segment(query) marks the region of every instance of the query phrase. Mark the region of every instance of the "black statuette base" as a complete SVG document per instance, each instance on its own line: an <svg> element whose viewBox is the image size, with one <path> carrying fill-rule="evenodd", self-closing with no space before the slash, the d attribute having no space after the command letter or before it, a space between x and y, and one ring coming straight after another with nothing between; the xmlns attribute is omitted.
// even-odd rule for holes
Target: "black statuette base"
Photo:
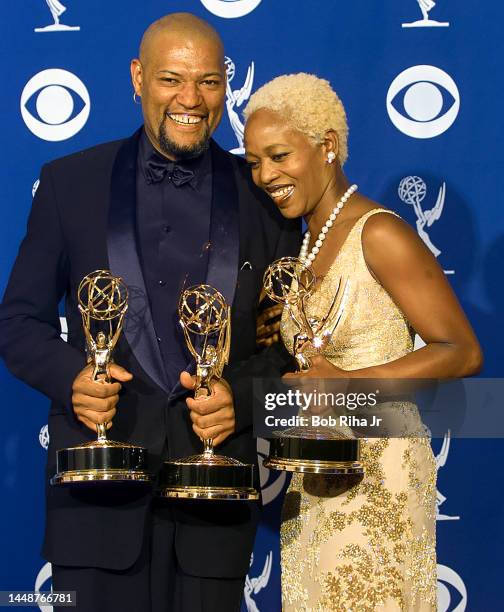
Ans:
<svg viewBox="0 0 504 612"><path fill-rule="evenodd" d="M100 482L124 482L147 483L152 482L152 477L147 468L147 450L142 447L106 441L104 442L95 442L77 447L58 450L56 456L57 473L50 481L52 485L64 485Z"/></svg>
<svg viewBox="0 0 504 612"><path fill-rule="evenodd" d="M270 452L268 457L263 463L265 467L278 470L308 473L335 474L363 474L364 470L360 460L360 445L359 440L349 439L319 439L295 437L280 437L270 438Z"/></svg>
<svg viewBox="0 0 504 612"><path fill-rule="evenodd" d="M259 500L259 494L254 487L254 465L238 463L234 464L220 464L214 460L219 456L215 456L209 461L205 461L205 457L202 455L185 460L165 462L161 469L158 488L156 494L161 497L172 498L230 500Z"/></svg>

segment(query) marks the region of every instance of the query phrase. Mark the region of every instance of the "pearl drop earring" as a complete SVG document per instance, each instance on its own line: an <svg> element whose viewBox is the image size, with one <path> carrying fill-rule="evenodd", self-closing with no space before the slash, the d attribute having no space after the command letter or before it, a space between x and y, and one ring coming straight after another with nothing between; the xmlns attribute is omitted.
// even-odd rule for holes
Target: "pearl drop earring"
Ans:
<svg viewBox="0 0 504 612"><path fill-rule="evenodd" d="M336 154L332 151L330 151L327 155L327 163L332 164L336 158Z"/></svg>

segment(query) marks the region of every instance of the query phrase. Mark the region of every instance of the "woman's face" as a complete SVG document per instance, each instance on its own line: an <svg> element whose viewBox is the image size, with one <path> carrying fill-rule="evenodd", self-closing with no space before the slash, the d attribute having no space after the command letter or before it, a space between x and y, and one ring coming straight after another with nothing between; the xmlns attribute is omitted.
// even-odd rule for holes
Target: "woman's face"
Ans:
<svg viewBox="0 0 504 612"><path fill-rule="evenodd" d="M329 180L327 172L323 147L314 143L303 133L289 126L283 118L273 111L261 109L251 115L246 125L245 136L246 159L250 166L254 183L272 198L284 217L291 218L310 215L324 194Z"/></svg>

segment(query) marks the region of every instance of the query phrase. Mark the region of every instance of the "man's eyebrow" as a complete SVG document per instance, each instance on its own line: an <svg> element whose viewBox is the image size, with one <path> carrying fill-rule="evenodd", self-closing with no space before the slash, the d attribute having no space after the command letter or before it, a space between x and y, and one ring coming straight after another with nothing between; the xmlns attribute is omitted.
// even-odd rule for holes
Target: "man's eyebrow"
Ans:
<svg viewBox="0 0 504 612"><path fill-rule="evenodd" d="M202 75L198 76L199 79L202 79L207 78L211 76L216 76L220 78L224 77L223 76L222 72L216 71L212 72L209 72ZM163 69L158 71L158 73L165 73L173 75L178 77L183 78L183 75L177 72L170 70L167 69Z"/></svg>

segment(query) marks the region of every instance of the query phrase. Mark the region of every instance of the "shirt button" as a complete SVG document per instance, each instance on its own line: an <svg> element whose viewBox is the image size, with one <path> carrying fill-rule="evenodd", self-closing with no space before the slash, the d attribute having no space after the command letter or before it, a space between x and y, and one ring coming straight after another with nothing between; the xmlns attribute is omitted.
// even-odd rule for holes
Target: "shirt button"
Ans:
<svg viewBox="0 0 504 612"><path fill-rule="evenodd" d="M156 338L158 343L161 343L161 339L162 338L158 337Z"/></svg>
<svg viewBox="0 0 504 612"><path fill-rule="evenodd" d="M159 286L164 286L166 283L167 282L163 280L159 280L158 283Z"/></svg>
<svg viewBox="0 0 504 612"><path fill-rule="evenodd" d="M166 224L163 228L163 230L166 234L167 233L171 232L171 226L167 225Z"/></svg>

